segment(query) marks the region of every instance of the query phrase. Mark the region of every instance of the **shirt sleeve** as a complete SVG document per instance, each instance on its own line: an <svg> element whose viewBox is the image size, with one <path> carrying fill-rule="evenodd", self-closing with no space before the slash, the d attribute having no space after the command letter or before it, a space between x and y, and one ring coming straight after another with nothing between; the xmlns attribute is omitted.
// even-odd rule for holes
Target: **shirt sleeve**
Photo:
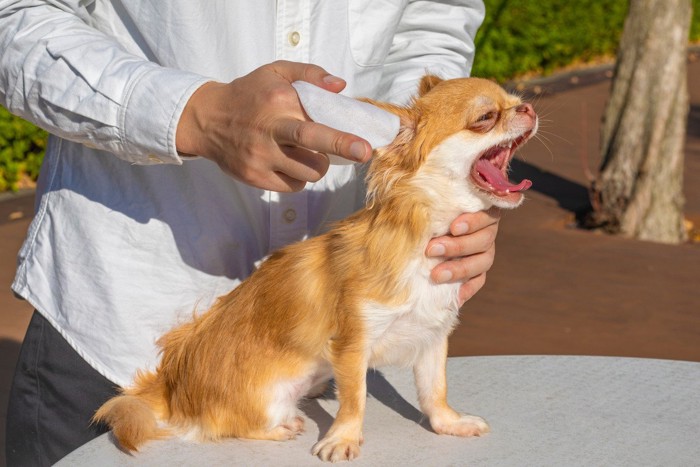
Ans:
<svg viewBox="0 0 700 467"><path fill-rule="evenodd" d="M384 65L381 94L386 100L405 104L414 92L420 78L427 73L432 73L446 79L469 76L475 53L474 38L485 16L485 8L482 0L460 0L444 1L412 0L407 5L397 29L388 57Z"/></svg>
<svg viewBox="0 0 700 467"><path fill-rule="evenodd" d="M61 137L113 153L118 157L135 164L182 163L175 146L175 131L182 111L191 94L209 79L193 73L162 67L125 48L113 38L90 26L87 6L92 2L81 0L64 1L14 0L0 0L0 103L10 111Z"/></svg>

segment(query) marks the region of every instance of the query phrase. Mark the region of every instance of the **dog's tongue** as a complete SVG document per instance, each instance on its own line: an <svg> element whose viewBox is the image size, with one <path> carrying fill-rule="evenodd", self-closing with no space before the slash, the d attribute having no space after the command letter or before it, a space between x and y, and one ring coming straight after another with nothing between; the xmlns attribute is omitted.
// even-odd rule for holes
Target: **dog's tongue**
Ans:
<svg viewBox="0 0 700 467"><path fill-rule="evenodd" d="M532 186L532 182L526 178L517 184L510 183L504 176L501 170L496 167L486 159L481 159L476 162L475 167L478 173L498 192L515 192L524 191L528 189Z"/></svg>

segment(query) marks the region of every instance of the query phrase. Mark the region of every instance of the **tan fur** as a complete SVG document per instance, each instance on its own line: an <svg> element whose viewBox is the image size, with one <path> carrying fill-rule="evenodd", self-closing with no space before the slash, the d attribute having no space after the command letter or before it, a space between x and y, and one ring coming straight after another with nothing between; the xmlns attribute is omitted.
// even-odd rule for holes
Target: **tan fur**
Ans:
<svg viewBox="0 0 700 467"><path fill-rule="evenodd" d="M410 107L402 108L382 103L375 103L401 116L401 132L392 144L376 152L368 174L368 207L339 223L328 233L287 247L273 254L254 274L226 296L220 298L209 311L161 337L162 358L156 372L140 374L132 386L100 408L94 419L110 424L120 445L134 451L146 440L168 434L155 424L158 419L179 433L195 429L201 439L233 438L290 439L302 429L303 419L292 413L273 423L269 415L275 388L287 381L305 381L305 376L330 363L336 383L340 408L335 422L313 451L325 460L351 459L358 456L366 393L365 375L371 359L381 360L383 348L378 345L370 358L369 325L364 312L367 302L387 307L402 306L414 292L405 271L416 258L423 258L427 241L433 234L435 200L411 180L435 147L451 135L465 130L479 115L469 104L486 92L503 108L519 101L488 81L471 79L444 81L430 75L421 82L420 93ZM427 370L415 370L421 404L437 431L465 436L480 434L488 430L482 422L465 421L447 405L444 367L447 350L446 339L453 323L438 333L434 352L424 352L422 368L438 367L436 375ZM312 389L301 384L299 398ZM433 387L423 381L434 381Z"/></svg>

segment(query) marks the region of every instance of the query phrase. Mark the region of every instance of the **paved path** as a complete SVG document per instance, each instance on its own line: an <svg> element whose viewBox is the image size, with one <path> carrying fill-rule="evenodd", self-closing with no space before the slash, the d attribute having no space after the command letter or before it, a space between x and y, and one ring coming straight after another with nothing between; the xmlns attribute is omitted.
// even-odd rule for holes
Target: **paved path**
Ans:
<svg viewBox="0 0 700 467"><path fill-rule="evenodd" d="M451 352L460 355L523 354L573 354L651 357L700 361L700 305L697 298L700 281L700 243L670 246L613 237L567 228L573 223L575 211L588 204L586 177L580 160L588 158L588 166L595 172L598 165L599 126L610 87L608 78L583 86L562 86L561 79L550 84L558 92L533 99L542 120L539 140L530 142L521 150L512 178L529 177L535 185L523 207L503 215L498 241L496 262L489 275L485 289L465 306L461 326L453 336ZM700 100L700 59L696 59L688 66L691 103L686 144L685 179L686 216L700 229ZM579 83L588 79L573 75Z"/></svg>

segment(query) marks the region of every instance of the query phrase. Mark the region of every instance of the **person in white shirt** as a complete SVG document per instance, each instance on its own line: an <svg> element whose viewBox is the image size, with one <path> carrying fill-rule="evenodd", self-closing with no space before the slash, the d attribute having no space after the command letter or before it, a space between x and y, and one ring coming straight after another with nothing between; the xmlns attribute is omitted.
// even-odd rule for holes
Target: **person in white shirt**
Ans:
<svg viewBox="0 0 700 467"><path fill-rule="evenodd" d="M246 277L271 250L318 233L363 205L362 165L330 165L326 154L332 153L360 163L372 157L370 145L361 138L308 121L290 83L302 79L331 91L402 103L409 99L420 77L428 71L449 79L468 75L474 52L473 38L485 14L482 0L374 2L370 0L151 1L121 0L0 0L0 105L52 132L37 188L36 214L20 253L13 290L36 308L21 351L8 411L8 464L49 465L105 430L88 422L94 410L121 385L128 385L137 368L156 365L158 354L155 340L176 323L203 309ZM461 215L452 223L452 235L432 239L425 254L446 259L431 272L435 282L462 281L461 298L465 301L480 289L493 261L498 212Z"/></svg>

